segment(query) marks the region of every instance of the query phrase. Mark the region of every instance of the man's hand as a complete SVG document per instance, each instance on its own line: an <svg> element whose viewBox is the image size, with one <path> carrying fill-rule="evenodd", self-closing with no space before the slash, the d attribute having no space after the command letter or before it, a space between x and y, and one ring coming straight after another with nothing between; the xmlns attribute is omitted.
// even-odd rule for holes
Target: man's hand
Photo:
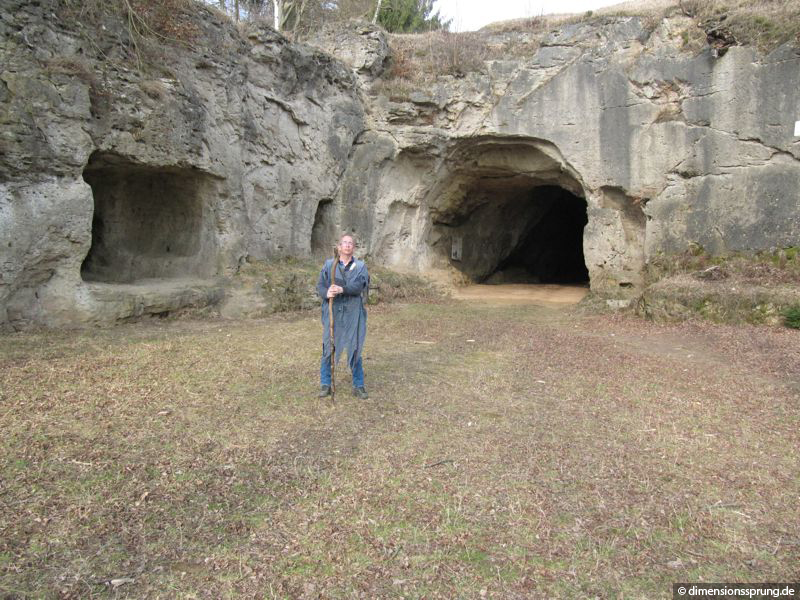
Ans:
<svg viewBox="0 0 800 600"><path fill-rule="evenodd" d="M334 284L329 287L327 293L327 298L333 298L338 295L342 293L343 293L343 288L340 286Z"/></svg>

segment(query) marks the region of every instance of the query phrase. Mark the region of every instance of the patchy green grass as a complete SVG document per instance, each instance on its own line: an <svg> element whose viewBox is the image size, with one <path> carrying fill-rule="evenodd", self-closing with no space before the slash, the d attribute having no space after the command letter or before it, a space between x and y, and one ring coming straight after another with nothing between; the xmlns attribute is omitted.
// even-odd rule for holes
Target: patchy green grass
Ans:
<svg viewBox="0 0 800 600"><path fill-rule="evenodd" d="M314 312L285 314L254 321L181 321L133 324L103 331L25 333L0 339L0 597L107 597L116 583L114 597L366 597L370 598L537 597L667 597L675 580L776 581L796 579L800 555L799 357L795 330L689 324L665 326L619 317L581 317L545 308L441 303L380 306L371 309L365 367L371 400L358 402L347 394L349 376L340 369L337 403L315 399L321 330Z"/></svg>
<svg viewBox="0 0 800 600"><path fill-rule="evenodd" d="M796 329L800 329L800 304L796 304L785 308L782 314L784 320L784 324L788 327Z"/></svg>

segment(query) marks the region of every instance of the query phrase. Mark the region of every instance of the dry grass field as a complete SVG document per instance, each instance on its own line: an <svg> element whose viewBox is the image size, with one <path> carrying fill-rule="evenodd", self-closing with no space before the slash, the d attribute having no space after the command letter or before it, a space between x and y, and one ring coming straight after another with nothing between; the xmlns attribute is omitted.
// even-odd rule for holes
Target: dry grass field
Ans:
<svg viewBox="0 0 800 600"><path fill-rule="evenodd" d="M622 316L587 316L574 309L450 302L380 306L370 310L366 370L370 400L360 402L349 396L349 375L340 374L336 403L315 398L321 329L314 311L250 321L152 321L105 330L13 334L0 339L0 598L669 598L673 581L798 581L800 571L800 332L791 329L701 324L658 325Z"/></svg>

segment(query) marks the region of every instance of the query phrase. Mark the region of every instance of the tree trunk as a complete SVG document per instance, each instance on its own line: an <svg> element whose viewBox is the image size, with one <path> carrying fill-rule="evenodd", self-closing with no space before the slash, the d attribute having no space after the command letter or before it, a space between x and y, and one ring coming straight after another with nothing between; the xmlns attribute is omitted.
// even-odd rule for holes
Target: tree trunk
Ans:
<svg viewBox="0 0 800 600"><path fill-rule="evenodd" d="M382 2L382 0L377 0L377 4L376 7L372 21L373 24L376 24L379 14Z"/></svg>
<svg viewBox="0 0 800 600"><path fill-rule="evenodd" d="M276 31L281 31L282 12L282 0L273 0L274 16L274 27Z"/></svg>
<svg viewBox="0 0 800 600"><path fill-rule="evenodd" d="M239 0L234 0L235 19L238 23L239 19Z"/></svg>
<svg viewBox="0 0 800 600"><path fill-rule="evenodd" d="M296 0L294 3L294 7L295 15L293 31L296 35L300 31L300 27L304 24L303 19L306 8L307 0L301 0L298 8Z"/></svg>

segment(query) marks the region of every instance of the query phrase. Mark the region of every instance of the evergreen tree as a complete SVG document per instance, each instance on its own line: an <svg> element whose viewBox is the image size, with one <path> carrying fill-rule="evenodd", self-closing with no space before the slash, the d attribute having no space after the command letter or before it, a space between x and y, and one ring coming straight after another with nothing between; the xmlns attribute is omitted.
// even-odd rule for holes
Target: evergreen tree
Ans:
<svg viewBox="0 0 800 600"><path fill-rule="evenodd" d="M441 18L438 11L433 12L433 7L435 0L383 0L378 15L378 21L387 31L395 33L410 33L444 29L449 29L450 20L445 21Z"/></svg>

